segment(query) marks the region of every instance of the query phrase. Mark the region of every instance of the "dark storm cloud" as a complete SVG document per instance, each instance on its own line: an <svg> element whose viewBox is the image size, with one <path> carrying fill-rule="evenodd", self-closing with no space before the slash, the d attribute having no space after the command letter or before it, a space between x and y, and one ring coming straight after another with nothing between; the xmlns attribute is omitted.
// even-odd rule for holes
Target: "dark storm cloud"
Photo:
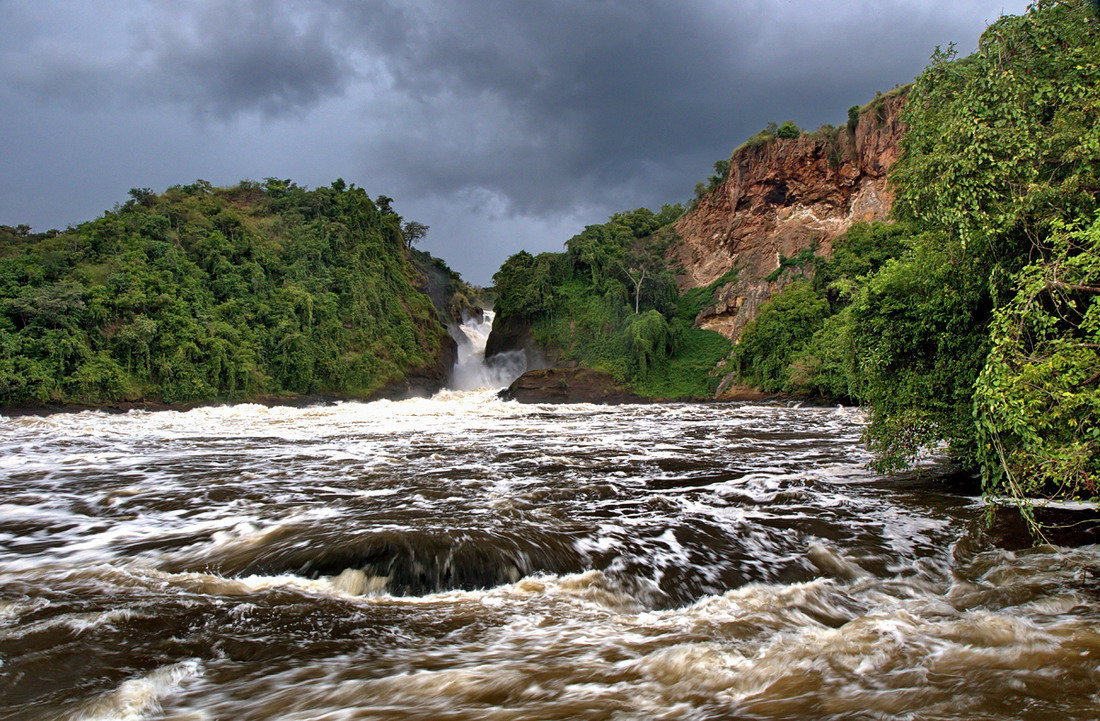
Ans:
<svg viewBox="0 0 1100 721"><path fill-rule="evenodd" d="M316 0L78 1L3 0L0 11L0 133L12 140L0 146L0 222L50 227L90 217L141 184L157 187L204 177L219 183L273 175L321 185L338 176L398 199L402 212L434 227L427 246L451 259L449 248L461 245L460 271L481 264L480 280L515 249L559 249L563 229L600 221L612 211L685 199L718 159L769 121L794 120L805 127L845 122L846 109L917 75L935 45L958 40L965 51L1001 12L1021 12L1026 0L684 0ZM50 193L31 192L45 182Z"/></svg>
<svg viewBox="0 0 1100 721"><path fill-rule="evenodd" d="M43 98L68 101L78 106L94 102L129 104L181 104L197 115L229 119L241 113L257 113L271 117L304 112L325 98L341 93L355 76L343 53L332 43L326 16L289 12L286 4L275 0L210 0L195 3L157 2L141 5L132 13L105 12L90 22L101 25L91 35L87 26L72 28L74 42L59 42L59 36L36 27L10 44L4 58L6 80L18 89Z"/></svg>
<svg viewBox="0 0 1100 721"><path fill-rule="evenodd" d="M714 120L731 95L727 68L736 67L752 24L734 28L714 22L707 11L685 11L684 5L658 2L462 3L421 3L403 12L391 5L378 16L359 6L339 5L349 43L359 42L385 66L402 101L386 108L385 124L393 130L404 127L420 141L404 147L400 132L377 136L394 171L414 182L413 192L451 192L472 187L504 196L521 213L555 212L579 202L603 202L630 187L641 170L665 187L684 183L683 175L667 165L695 147L730 143L721 137L723 122ZM675 188L670 200L687 193L691 185Z"/></svg>
<svg viewBox="0 0 1100 721"><path fill-rule="evenodd" d="M417 194L452 193L472 188L501 195L522 214L556 213L580 203L630 203L640 184L644 201L684 198L715 161L768 121L791 118L808 125L844 121L847 105L868 101L875 90L911 80L936 44L958 39L960 16L974 11L951 2L760 2L572 1L541 3L483 0L471 2L439 1L415 3L331 3L348 47L356 47L388 72L390 95L373 114L373 157ZM999 13L987 7L990 21Z"/></svg>
<svg viewBox="0 0 1100 721"><path fill-rule="evenodd" d="M179 3L169 6L167 20L145 36L142 49L151 57L150 82L165 85L173 98L192 103L197 110L225 117L254 110L269 116L308 110L326 97L341 93L353 75L350 66L330 40L324 18L288 14L282 4L269 0L207 3L198 10L181 11Z"/></svg>

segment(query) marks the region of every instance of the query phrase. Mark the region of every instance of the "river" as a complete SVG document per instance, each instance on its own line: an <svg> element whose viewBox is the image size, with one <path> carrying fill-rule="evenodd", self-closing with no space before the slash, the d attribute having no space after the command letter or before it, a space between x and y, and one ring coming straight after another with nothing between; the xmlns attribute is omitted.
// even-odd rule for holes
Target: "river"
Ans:
<svg viewBox="0 0 1100 721"><path fill-rule="evenodd" d="M295 721L362 719L1097 719L1100 706L1100 544L1029 547L983 530L981 501L933 483L937 473L884 479L867 470L868 455L858 441L864 418L854 409L755 404L520 405L483 391L445 391L433 398L297 408L241 405L178 412L76 413L0 418L0 719Z"/></svg>

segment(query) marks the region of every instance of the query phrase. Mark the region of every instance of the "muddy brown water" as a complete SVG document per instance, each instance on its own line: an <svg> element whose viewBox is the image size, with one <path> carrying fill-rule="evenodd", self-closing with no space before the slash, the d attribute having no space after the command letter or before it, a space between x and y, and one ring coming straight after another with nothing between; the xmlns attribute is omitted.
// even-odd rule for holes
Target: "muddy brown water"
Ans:
<svg viewBox="0 0 1100 721"><path fill-rule="evenodd" d="M332 720L359 719L1082 719L1100 719L1100 557L1095 510L1063 511L1061 545L1029 548L1010 519L987 533L981 503L954 485L937 485L935 464L921 477L882 479L864 468L869 458L858 442L863 420L857 410L766 405L528 406L502 402L487 392L455 392L428 400L288 408L247 405L176 412L80 413L0 419L0 719Z"/></svg>

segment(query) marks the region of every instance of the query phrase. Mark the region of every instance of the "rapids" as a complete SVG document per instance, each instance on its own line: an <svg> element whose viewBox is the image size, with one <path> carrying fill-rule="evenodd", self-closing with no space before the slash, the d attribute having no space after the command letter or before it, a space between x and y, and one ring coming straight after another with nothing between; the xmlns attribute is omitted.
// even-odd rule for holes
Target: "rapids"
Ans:
<svg viewBox="0 0 1100 721"><path fill-rule="evenodd" d="M867 471L858 410L774 405L527 406L501 401L488 391L445 391L433 398L297 408L241 405L178 412L78 413L0 418L0 720L117 719L334 721L340 719L1096 719L1100 701L1100 545L1026 547L983 531L981 501L930 482L937 473L884 479Z"/></svg>

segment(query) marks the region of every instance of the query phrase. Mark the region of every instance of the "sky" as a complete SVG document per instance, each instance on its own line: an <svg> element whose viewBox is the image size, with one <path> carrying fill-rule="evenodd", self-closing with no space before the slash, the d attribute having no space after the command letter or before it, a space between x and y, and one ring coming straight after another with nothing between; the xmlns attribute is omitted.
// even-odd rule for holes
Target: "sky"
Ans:
<svg viewBox="0 0 1100 721"><path fill-rule="evenodd" d="M192 0L0 0L0 224L60 229L95 217L126 199L130 187L164 188L202 178L220 186L277 176L314 188L341 177L372 194L392 196L396 211L431 228L421 247L443 258L472 283L487 284L503 259L520 250L559 251L570 236L618 211L686 201L719 159L768 122L793 120L806 129L845 122L847 108L915 78L936 46L955 42L963 54L973 49L982 30L1001 15L1024 12L1025 0Z"/></svg>

